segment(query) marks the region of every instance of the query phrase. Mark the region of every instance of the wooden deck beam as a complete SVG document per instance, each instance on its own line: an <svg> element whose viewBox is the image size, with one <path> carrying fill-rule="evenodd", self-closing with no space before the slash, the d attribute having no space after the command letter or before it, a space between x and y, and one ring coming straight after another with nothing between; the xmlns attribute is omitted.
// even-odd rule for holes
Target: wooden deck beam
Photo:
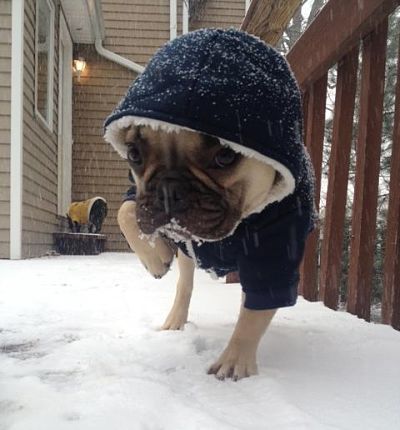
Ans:
<svg viewBox="0 0 400 430"><path fill-rule="evenodd" d="M357 159L352 224L347 308L349 312L367 320L370 320L371 289L374 257L379 176L382 126L385 67L388 21L386 17L378 27L363 40L363 53L360 104L359 131L356 154Z"/></svg>
<svg viewBox="0 0 400 430"><path fill-rule="evenodd" d="M358 56L359 51L358 46L344 57L338 66L332 140L329 168L329 176L324 225L324 231L321 252L320 287L320 297L328 307L337 310L340 282L342 267L342 252L348 181L353 125L353 120L357 82Z"/></svg>
<svg viewBox="0 0 400 430"><path fill-rule="evenodd" d="M315 189L315 199L317 211L319 206L321 182L321 178L323 147L325 124L325 114L327 83L327 73L316 82L311 87L307 97L307 102L305 128L306 132L305 137L305 143L308 149L314 167L316 180ZM318 300L318 269L317 265L319 233L318 226L308 237L306 244L303 262L301 268L301 278L300 291L307 300L313 301Z"/></svg>
<svg viewBox="0 0 400 430"><path fill-rule="evenodd" d="M388 209L386 239L384 267L384 288L382 304L382 319L384 323L390 324L399 331L400 329L400 46L399 44L398 67L397 72L396 95L392 152L391 156L390 179L389 204Z"/></svg>

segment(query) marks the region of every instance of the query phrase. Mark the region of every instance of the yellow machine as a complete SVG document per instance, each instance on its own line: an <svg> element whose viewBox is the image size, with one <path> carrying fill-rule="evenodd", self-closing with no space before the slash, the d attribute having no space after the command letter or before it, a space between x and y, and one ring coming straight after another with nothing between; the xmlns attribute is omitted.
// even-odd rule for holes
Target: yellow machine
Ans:
<svg viewBox="0 0 400 430"><path fill-rule="evenodd" d="M70 228L72 232L80 232L82 227L86 226L89 233L96 233L100 232L103 222L107 215L107 201L103 198L98 196L87 200L78 202L73 202L70 206L67 215Z"/></svg>

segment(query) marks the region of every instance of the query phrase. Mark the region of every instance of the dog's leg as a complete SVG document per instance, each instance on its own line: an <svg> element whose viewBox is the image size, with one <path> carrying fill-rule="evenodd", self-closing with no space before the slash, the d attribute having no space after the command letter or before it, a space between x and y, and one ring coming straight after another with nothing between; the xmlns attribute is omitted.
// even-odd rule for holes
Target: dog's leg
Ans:
<svg viewBox="0 0 400 430"><path fill-rule="evenodd" d="M154 242L154 246L150 245L147 240L141 237L141 231L136 220L136 203L133 201L126 201L121 206L118 213L118 222L121 230L129 244L130 248L135 252L147 270L156 278L160 278L168 271L174 256L174 252L167 242L160 237L156 238Z"/></svg>
<svg viewBox="0 0 400 430"><path fill-rule="evenodd" d="M222 380L229 376L235 380L257 374L256 354L260 340L278 309L268 310L253 310L247 309L243 306L244 300L244 293L243 295L241 309L237 323L228 345L217 361L209 368L208 374L215 374L217 378Z"/></svg>
<svg viewBox="0 0 400 430"><path fill-rule="evenodd" d="M164 323L161 328L163 330L182 330L186 322L187 322L189 306L193 288L194 272L195 265L192 259L188 257L180 250L178 250L178 258L179 276L174 303Z"/></svg>

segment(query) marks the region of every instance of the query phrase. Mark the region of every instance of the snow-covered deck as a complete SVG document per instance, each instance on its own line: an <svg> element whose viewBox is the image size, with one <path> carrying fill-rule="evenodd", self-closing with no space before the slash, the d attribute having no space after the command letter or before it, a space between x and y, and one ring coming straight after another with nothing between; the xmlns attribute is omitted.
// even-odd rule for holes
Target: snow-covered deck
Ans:
<svg viewBox="0 0 400 430"><path fill-rule="evenodd" d="M211 280L207 274L198 271L189 322L183 332L165 332L157 331L172 302L177 274L175 267L162 281L153 280L141 267L134 255L106 253L95 257L51 257L20 261L0 261L0 430L131 429L244 429L307 429L392 430L400 428L400 333L387 326L369 324L349 314L334 312L317 303L309 303L301 299L295 308L280 310L262 342L259 353L259 375L236 383L231 381L221 382L206 374L207 367L222 350L233 328L240 300L240 286Z"/></svg>

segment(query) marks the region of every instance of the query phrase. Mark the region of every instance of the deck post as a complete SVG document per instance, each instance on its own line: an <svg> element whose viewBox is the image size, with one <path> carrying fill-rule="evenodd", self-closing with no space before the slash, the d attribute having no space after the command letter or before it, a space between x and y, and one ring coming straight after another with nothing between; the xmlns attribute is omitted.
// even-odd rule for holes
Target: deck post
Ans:
<svg viewBox="0 0 400 430"><path fill-rule="evenodd" d="M372 32L363 39L363 54L360 105L359 130L356 155L357 160L354 195L351 238L348 295L347 308L349 312L369 321L370 317L371 291L374 256L376 225L381 143L385 66L388 21L386 17Z"/></svg>
<svg viewBox="0 0 400 430"><path fill-rule="evenodd" d="M382 319L384 323L391 324L395 328L400 330L400 60L400 44L399 46L398 67L397 71L396 94L395 110L393 132L393 141L391 158L389 202L387 220L386 243L385 249L384 272L384 287L382 303Z"/></svg>
<svg viewBox="0 0 400 430"><path fill-rule="evenodd" d="M325 114L327 83L327 72L311 86L308 95L308 104L306 108L307 116L305 126L305 143L309 152L314 167L316 179L315 196L316 207L319 211L320 190L324 134L325 124ZM301 278L300 289L303 295L307 300L314 301L318 299L318 260L318 250L319 230L318 225L307 239L303 262L301 268Z"/></svg>
<svg viewBox="0 0 400 430"><path fill-rule="evenodd" d="M329 176L324 224L324 231L321 249L320 292L320 297L328 307L336 310L338 304L340 281L342 266L341 262L342 258L343 234L344 228L351 147L352 140L353 120L357 82L358 55L359 51L358 47L348 53L339 63L338 68L332 138L331 153L329 163Z"/></svg>

